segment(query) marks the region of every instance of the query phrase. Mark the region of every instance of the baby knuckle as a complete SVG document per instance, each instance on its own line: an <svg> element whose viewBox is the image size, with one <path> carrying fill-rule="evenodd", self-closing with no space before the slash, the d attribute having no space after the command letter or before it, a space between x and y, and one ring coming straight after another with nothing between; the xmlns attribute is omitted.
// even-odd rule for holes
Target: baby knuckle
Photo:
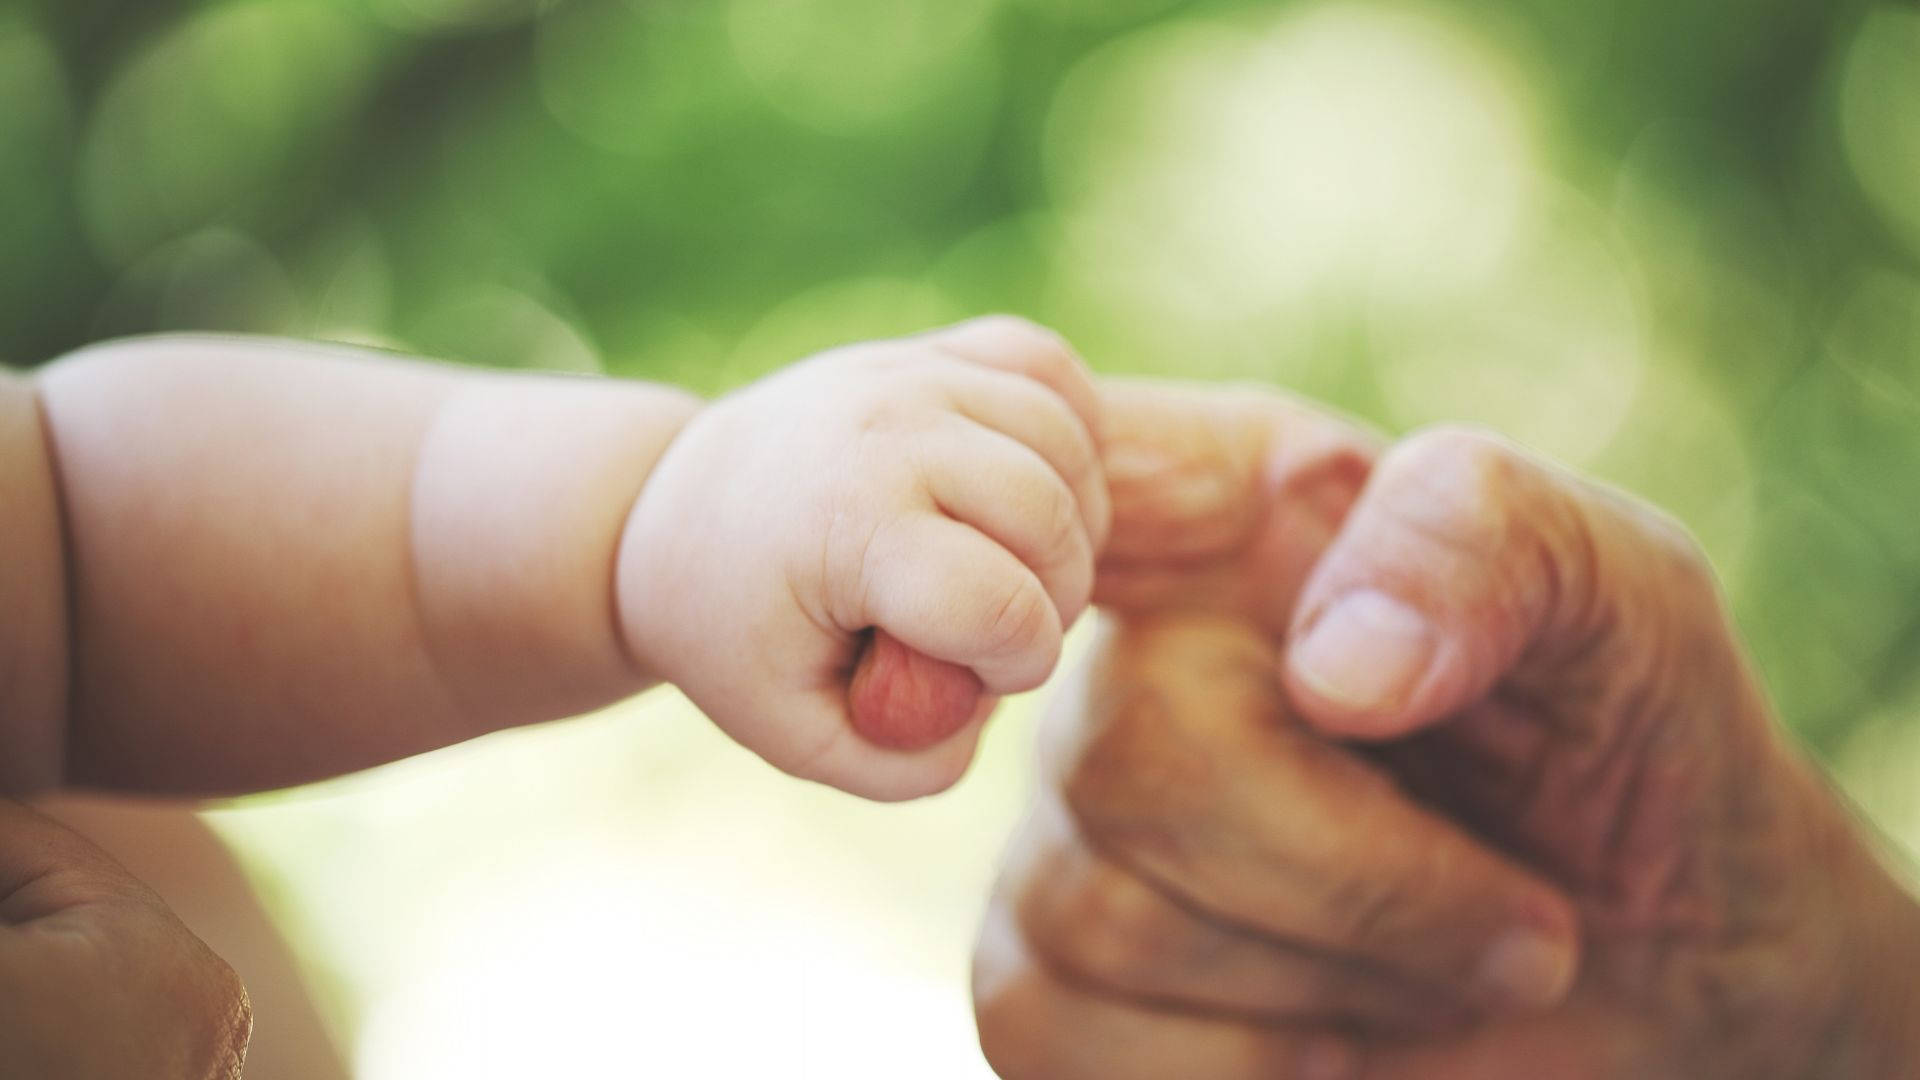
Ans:
<svg viewBox="0 0 1920 1080"><path fill-rule="evenodd" d="M1049 328L1020 316L1001 314L984 317L976 323L983 335L999 339L1010 346L1007 355L1015 360L1017 367L1031 375L1058 382L1090 380L1085 364L1064 337Z"/></svg>
<svg viewBox="0 0 1920 1080"><path fill-rule="evenodd" d="M841 345L827 350L815 356L814 361L843 365L849 367L870 370L890 369L899 366L910 352L898 342L890 340L872 340Z"/></svg>
<svg viewBox="0 0 1920 1080"><path fill-rule="evenodd" d="M804 372L813 377L828 377L838 379L852 379L855 386L866 386L871 384L875 377L895 364L895 360L881 343L865 342L836 347L811 355L791 370L797 373Z"/></svg>
<svg viewBox="0 0 1920 1080"><path fill-rule="evenodd" d="M1085 527L1077 501L1071 489L1057 477L1049 476L1042 480L1037 495L1038 504L1034 512L1039 543L1035 554L1043 567L1064 564L1088 551L1090 546L1084 535Z"/></svg>
<svg viewBox="0 0 1920 1080"><path fill-rule="evenodd" d="M1049 637L1051 602L1032 582L1022 581L990 608L981 634L989 653L998 656L1024 653L1047 644Z"/></svg>
<svg viewBox="0 0 1920 1080"><path fill-rule="evenodd" d="M1063 413L1063 423L1067 430L1067 436L1061 443L1062 460L1060 464L1064 471L1064 478L1074 481L1096 476L1102 469L1100 453L1092 434L1077 416Z"/></svg>
<svg viewBox="0 0 1920 1080"><path fill-rule="evenodd" d="M900 395L882 392L877 389L870 389L859 394L851 403L854 429L859 436L866 439L890 439L900 435L915 433L921 426L912 403Z"/></svg>

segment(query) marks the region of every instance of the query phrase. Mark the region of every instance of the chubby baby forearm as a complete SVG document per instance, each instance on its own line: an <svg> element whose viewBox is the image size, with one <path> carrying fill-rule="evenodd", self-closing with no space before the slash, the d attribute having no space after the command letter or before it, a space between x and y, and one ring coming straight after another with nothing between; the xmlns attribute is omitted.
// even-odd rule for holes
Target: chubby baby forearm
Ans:
<svg viewBox="0 0 1920 1080"><path fill-rule="evenodd" d="M39 720L14 724L56 744L37 767L0 772L15 788L53 781L127 790L214 794L281 786L370 766L508 726L576 714L669 679L734 738L785 771L875 799L910 799L945 789L964 771L997 696L1038 687L1057 662L1065 629L1086 606L1110 510L1098 447L1098 393L1084 363L1059 336L1016 318L990 317L895 340L852 345L809 358L708 406L677 390L608 380L476 372L351 349L247 338L163 337L97 347L51 365L25 397L19 489L45 488L35 568L43 614L0 639L30 638L48 657L13 646L0 660L33 666L43 690L0 698L31 701Z"/></svg>
<svg viewBox="0 0 1920 1080"><path fill-rule="evenodd" d="M39 404L64 509L70 685L64 706L64 779L85 786L214 794L279 786L366 767L505 727L584 711L644 688L654 677L633 664L615 618L613 575L624 520L655 462L700 403L676 389L607 380L470 371L349 349L259 339L172 337L103 345L54 364L38 376Z"/></svg>

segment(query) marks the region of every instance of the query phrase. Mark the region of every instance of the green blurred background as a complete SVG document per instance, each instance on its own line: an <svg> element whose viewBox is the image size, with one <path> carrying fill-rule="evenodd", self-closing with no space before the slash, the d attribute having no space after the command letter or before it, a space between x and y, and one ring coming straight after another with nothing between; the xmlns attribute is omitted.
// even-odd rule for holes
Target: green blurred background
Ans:
<svg viewBox="0 0 1920 1080"><path fill-rule="evenodd" d="M1892 835L1920 843L1920 8L1842 0L1462 0L1283 3L1055 0L18 0L0 10L0 360L27 366L102 337L163 329L243 330L372 343L481 364L600 371L720 391L824 346L998 309L1028 314L1069 334L1099 370L1277 382L1397 430L1440 419L1480 421L1662 503L1693 527L1711 552L1781 710ZM1024 799L1028 702L998 724L975 777L944 799L884 812L780 780L703 728L669 693L569 727L511 735L352 780L215 812L300 945L364 1076L785 1075L980 1077L963 996L967 939L1000 838ZM568 1020L545 983L589 987L598 1011ZM564 1026L577 1059L555 1069L551 1034Z"/></svg>

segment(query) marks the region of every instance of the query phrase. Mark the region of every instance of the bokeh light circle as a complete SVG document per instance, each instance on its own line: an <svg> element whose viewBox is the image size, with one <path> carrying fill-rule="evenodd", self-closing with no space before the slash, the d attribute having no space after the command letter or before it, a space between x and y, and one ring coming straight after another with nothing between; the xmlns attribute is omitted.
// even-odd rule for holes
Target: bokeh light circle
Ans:
<svg viewBox="0 0 1920 1080"><path fill-rule="evenodd" d="M1350 327L1383 297L1455 295L1494 273L1535 200L1534 134L1526 97L1496 51L1443 17L1375 4L1325 3L1251 18L1185 22L1136 34L1096 53L1074 71L1055 102L1047 132L1045 176L1067 222L1058 301L1079 323L1111 323L1118 348L1126 337L1176 351L1183 373L1312 380L1316 336Z"/></svg>
<svg viewBox="0 0 1920 1080"><path fill-rule="evenodd" d="M371 73L371 43L364 28L326 3L286 3L207 6L157 42L121 71L106 88L88 127L81 174L84 211L98 251L111 261L123 262L155 243L285 196L286 170L305 146L351 111Z"/></svg>
<svg viewBox="0 0 1920 1080"><path fill-rule="evenodd" d="M1884 217L1902 233L1915 252L1920 252L1920 10L1882 4L1865 18L1846 60L1840 97L1842 128L1847 153L1862 186Z"/></svg>
<svg viewBox="0 0 1920 1080"><path fill-rule="evenodd" d="M1570 193L1550 203L1502 258L1492 276L1469 294L1440 292L1424 301L1381 305L1372 324L1378 379L1397 428L1444 422L1469 422L1490 426L1537 450L1570 463L1583 464L1611 441L1633 404L1646 354L1646 332L1638 284L1627 254L1613 237L1608 218Z"/></svg>
<svg viewBox="0 0 1920 1080"><path fill-rule="evenodd" d="M982 32L997 0L728 0L729 28L737 63L772 104L803 123L828 132L857 132L906 112L931 99L976 102L991 91L990 68Z"/></svg>

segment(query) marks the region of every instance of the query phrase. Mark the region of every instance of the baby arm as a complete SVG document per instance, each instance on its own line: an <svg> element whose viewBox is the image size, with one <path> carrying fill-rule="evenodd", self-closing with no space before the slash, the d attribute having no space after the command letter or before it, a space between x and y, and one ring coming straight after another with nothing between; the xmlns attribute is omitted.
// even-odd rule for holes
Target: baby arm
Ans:
<svg viewBox="0 0 1920 1080"><path fill-rule="evenodd" d="M905 797L943 788L964 768L993 694L1032 687L1052 669L1062 629L1085 605L1106 516L1089 376L1060 340L1014 320L985 320L918 338L862 346L815 358L706 408L680 392L646 384L466 371L347 349L243 339L159 338L88 349L6 389L0 417L0 541L14 557L0 574L0 600L28 617L0 622L0 782L15 789L64 782L122 789L215 793L277 786L360 768L512 725L581 712L670 678L735 737L783 769L875 797Z"/></svg>
<svg viewBox="0 0 1920 1080"><path fill-rule="evenodd" d="M10 387L8 405L39 431L15 435L0 457L12 463L40 436L38 490L58 488L61 515L40 497L40 518L64 523L64 559L48 551L45 526L22 550L41 553L25 573L10 568L1 587L31 592L35 625L9 627L6 656L34 659L6 707L7 745L34 751L6 777L11 785L65 782L122 789L215 792L279 786L380 763L509 725L579 712L643 688L651 676L633 665L614 618L612 573L626 515L656 460L699 403L683 393L647 384L489 373L416 363L359 351L270 341L181 337L127 342L86 350L39 374L36 402ZM64 604L46 599L57 580L70 583Z"/></svg>

